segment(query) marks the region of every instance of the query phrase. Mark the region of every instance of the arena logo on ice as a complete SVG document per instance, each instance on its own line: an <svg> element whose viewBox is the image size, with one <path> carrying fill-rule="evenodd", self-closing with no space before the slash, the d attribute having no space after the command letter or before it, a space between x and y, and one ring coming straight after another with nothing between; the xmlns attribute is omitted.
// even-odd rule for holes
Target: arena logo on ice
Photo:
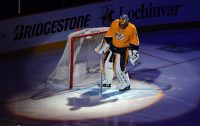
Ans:
<svg viewBox="0 0 200 126"><path fill-rule="evenodd" d="M52 34L54 33L61 32L69 30L72 30L80 28L88 27L89 25L90 18L91 14L87 14L85 15L74 17L72 17L61 19L50 21L43 22L35 24L27 25L17 25L15 28L15 33L14 40L19 40L29 38L36 37L44 35Z"/></svg>
<svg viewBox="0 0 200 126"><path fill-rule="evenodd" d="M123 7L121 5L120 10L120 15L124 13L128 14L128 15L131 20L136 19L145 19L159 17L172 16L176 16L180 14L180 11L182 6L181 4L177 4L161 5L153 5L153 3L149 3L147 4L141 4L139 8L135 9L130 9L125 11Z"/></svg>

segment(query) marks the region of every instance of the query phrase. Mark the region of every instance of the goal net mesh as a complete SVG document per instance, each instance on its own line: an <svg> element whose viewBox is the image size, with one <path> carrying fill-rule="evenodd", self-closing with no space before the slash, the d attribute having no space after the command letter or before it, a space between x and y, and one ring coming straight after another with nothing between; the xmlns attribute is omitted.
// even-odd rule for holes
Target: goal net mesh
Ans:
<svg viewBox="0 0 200 126"><path fill-rule="evenodd" d="M53 84L53 85L62 87L66 88L70 88L78 86L82 86L96 83L98 78L100 78L100 72L99 74L100 67L100 63L101 55L97 54L94 50L103 38L105 33L108 29L108 27L105 27L101 28L91 28L85 29L75 32L72 33L68 35L67 43L63 53L57 65L53 71L48 77L46 81L46 84Z"/></svg>

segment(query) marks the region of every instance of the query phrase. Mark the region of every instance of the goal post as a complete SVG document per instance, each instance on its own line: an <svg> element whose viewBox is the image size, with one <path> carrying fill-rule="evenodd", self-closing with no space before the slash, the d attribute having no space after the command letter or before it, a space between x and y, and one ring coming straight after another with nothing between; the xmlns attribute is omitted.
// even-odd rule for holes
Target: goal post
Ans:
<svg viewBox="0 0 200 126"><path fill-rule="evenodd" d="M69 88L71 89L73 88L74 78L74 64L76 63L73 63L74 59L74 52L75 54L74 49L75 42L80 42L80 38L81 39L86 39L88 43L89 42L92 42L96 44L97 45L102 38L104 35L104 33L107 31L103 31L93 32L89 29L88 29L84 32L86 33L78 36L73 36L71 39L70 55L70 80L69 84L70 84ZM100 35L102 36L101 38L95 38L94 41L90 41L94 35L95 36L98 35L96 36ZM75 41L77 38L79 41ZM80 71L78 72L83 72L84 74L84 71ZM84 67L83 65L79 67ZM80 74L78 73L76 72L76 74ZM95 49L93 48L92 48L93 50ZM97 40L95 39L99 39Z"/></svg>
<svg viewBox="0 0 200 126"><path fill-rule="evenodd" d="M64 51L57 65L53 71L48 77L46 83L48 84L52 84L55 86L57 86L71 89L74 87L79 86L83 86L89 84L95 83L100 76L99 74L100 66L99 68L101 56L94 51L95 47L100 43L103 38L105 33L108 29L108 27L101 27L99 28L89 28L74 32L68 35L67 43L65 47Z"/></svg>

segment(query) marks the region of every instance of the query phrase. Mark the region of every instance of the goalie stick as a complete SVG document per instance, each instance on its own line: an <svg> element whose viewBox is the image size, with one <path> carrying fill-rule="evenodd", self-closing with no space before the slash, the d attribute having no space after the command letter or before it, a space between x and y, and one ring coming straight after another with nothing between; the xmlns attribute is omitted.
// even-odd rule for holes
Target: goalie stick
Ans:
<svg viewBox="0 0 200 126"><path fill-rule="evenodd" d="M99 88L100 86L99 95L102 95L102 91L103 81L103 54L101 55L100 66L100 80L101 78L100 83L100 85Z"/></svg>
<svg viewBox="0 0 200 126"><path fill-rule="evenodd" d="M89 100L92 102L99 100L102 98L102 92L103 78L103 54L101 55L100 66L100 79L99 90L98 95L93 96L89 96Z"/></svg>

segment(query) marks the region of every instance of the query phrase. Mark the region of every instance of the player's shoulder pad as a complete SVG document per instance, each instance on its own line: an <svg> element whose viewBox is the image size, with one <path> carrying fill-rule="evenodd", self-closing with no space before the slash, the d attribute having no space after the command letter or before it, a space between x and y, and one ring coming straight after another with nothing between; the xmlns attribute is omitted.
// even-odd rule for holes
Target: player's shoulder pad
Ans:
<svg viewBox="0 0 200 126"><path fill-rule="evenodd" d="M117 19L112 22L114 23L118 23L119 21L119 19Z"/></svg>
<svg viewBox="0 0 200 126"><path fill-rule="evenodd" d="M129 22L129 26L128 24L129 29L133 29L132 30L136 29L136 26L133 24Z"/></svg>
<svg viewBox="0 0 200 126"><path fill-rule="evenodd" d="M118 24L119 23L119 19L117 19L113 21L112 24Z"/></svg>
<svg viewBox="0 0 200 126"><path fill-rule="evenodd" d="M119 19L117 19L113 21L111 25L111 27L118 27L119 25Z"/></svg>

